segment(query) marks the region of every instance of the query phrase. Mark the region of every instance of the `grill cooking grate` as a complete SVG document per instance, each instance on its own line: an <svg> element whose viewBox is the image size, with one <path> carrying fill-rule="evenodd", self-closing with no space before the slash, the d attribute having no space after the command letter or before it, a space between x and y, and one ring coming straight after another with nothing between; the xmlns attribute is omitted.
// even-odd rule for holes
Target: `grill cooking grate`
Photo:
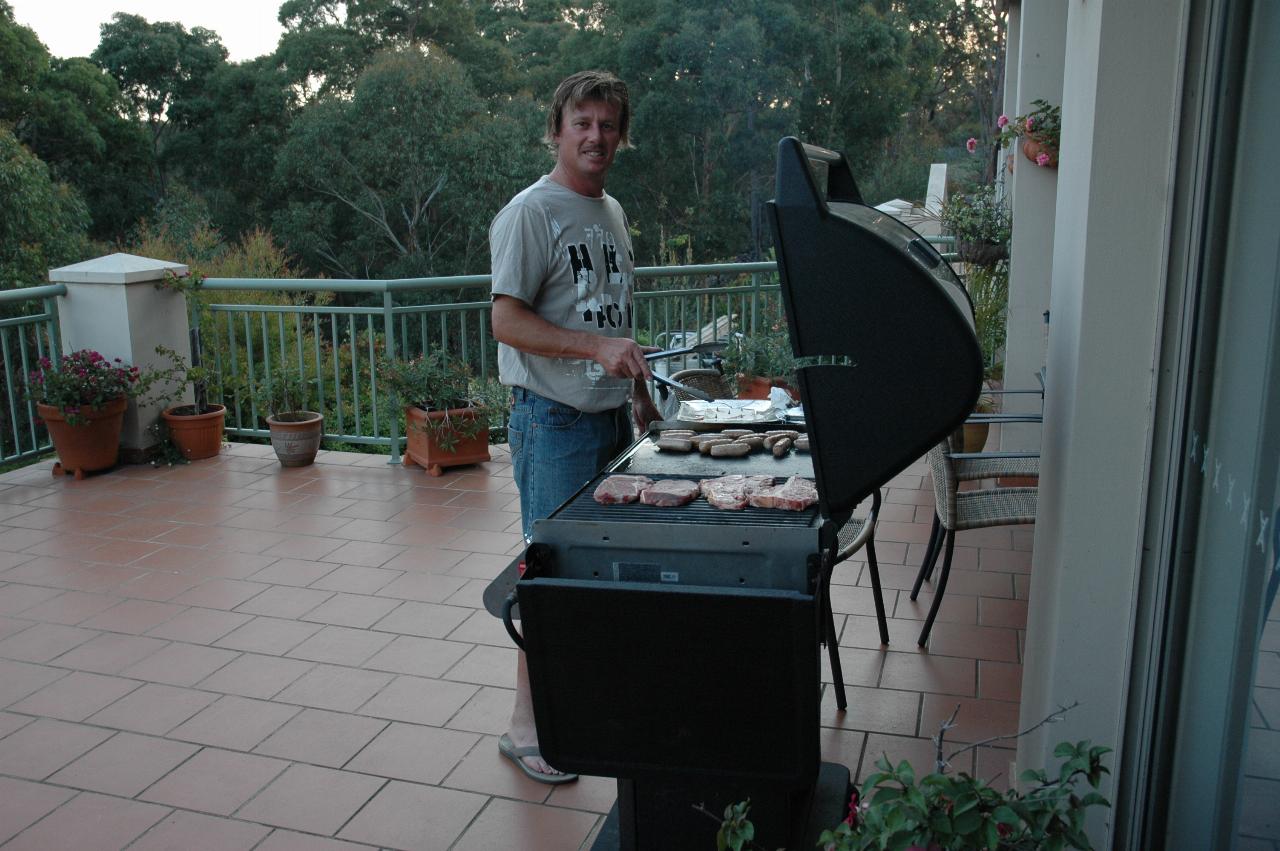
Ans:
<svg viewBox="0 0 1280 851"><path fill-rule="evenodd" d="M597 486L608 474L600 474L572 500L553 514L551 519L598 522L635 523L706 526L740 525L791 528L807 528L814 524L819 509L817 503L802 511L758 508L749 506L741 510L724 510L715 508L700 497L687 505L669 508L645 505L640 503L604 505L595 502L593 495ZM655 480L688 478L674 475L657 475L650 473L648 477ZM775 477L775 484L781 484L786 479Z"/></svg>

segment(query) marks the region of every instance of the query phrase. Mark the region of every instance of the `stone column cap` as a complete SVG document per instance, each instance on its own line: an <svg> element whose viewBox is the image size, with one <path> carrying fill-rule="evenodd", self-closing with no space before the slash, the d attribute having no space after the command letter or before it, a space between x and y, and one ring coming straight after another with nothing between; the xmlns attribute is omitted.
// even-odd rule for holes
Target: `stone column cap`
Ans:
<svg viewBox="0 0 1280 851"><path fill-rule="evenodd" d="M125 284L157 280L161 279L168 270L180 276L186 275L189 271L187 265L124 253L115 253L109 255L54 269L48 270L49 281L56 283L82 283Z"/></svg>

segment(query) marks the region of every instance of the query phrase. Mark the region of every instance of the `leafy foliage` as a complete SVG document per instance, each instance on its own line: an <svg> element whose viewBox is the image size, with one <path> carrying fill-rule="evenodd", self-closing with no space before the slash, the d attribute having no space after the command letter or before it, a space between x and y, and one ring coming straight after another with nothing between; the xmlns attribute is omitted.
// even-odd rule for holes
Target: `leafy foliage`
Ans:
<svg viewBox="0 0 1280 851"><path fill-rule="evenodd" d="M459 441L474 437L490 427L491 421L505 411L506 390L493 383L476 380L466 362L442 349L437 349L430 354L407 361L384 359L378 363L378 378L402 407L415 407L430 412L443 412L443 417L426 420L421 427L446 451L451 451ZM464 409L475 412L475 417L452 417L449 412ZM408 427L416 427L411 420Z"/></svg>
<svg viewBox="0 0 1280 851"><path fill-rule="evenodd" d="M32 285L44 279L48 269L83 259L87 244L88 213L83 201L72 187L53 179L47 166L22 145L5 125L0 122L0 288Z"/></svg>
<svg viewBox="0 0 1280 851"><path fill-rule="evenodd" d="M35 369L30 372L25 383L25 391L31 399L57 408L65 418L68 425L80 425L89 422L82 414L83 409L95 409L122 397L130 398L139 394L147 386L138 368L124 364L120 358L109 361L97 351L82 349L64 355L56 365L49 357L40 357Z"/></svg>

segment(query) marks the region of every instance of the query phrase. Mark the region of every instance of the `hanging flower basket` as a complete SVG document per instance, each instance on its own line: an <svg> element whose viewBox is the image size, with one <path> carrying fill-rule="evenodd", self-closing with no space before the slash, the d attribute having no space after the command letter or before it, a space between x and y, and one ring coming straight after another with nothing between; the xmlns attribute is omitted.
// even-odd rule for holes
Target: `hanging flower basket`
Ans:
<svg viewBox="0 0 1280 851"><path fill-rule="evenodd" d="M1055 169L1058 167L1058 154L1057 149L1049 146L1032 136L1028 136L1023 139L1022 149L1025 156L1038 166Z"/></svg>

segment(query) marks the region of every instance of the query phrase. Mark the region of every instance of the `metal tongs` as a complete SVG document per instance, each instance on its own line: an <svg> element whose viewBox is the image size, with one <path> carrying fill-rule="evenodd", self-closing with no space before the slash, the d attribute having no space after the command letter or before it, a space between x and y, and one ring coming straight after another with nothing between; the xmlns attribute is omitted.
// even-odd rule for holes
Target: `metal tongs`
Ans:
<svg viewBox="0 0 1280 851"><path fill-rule="evenodd" d="M665 350L645 354L645 360L651 361L690 354L707 355L716 355L728 345L725 341L713 341L682 348ZM713 397L705 392L672 380L654 371L651 378L659 385L659 393L664 400L668 397L668 388L681 391L696 399L703 401L714 401ZM721 360L716 356L713 360L714 367L722 371Z"/></svg>

